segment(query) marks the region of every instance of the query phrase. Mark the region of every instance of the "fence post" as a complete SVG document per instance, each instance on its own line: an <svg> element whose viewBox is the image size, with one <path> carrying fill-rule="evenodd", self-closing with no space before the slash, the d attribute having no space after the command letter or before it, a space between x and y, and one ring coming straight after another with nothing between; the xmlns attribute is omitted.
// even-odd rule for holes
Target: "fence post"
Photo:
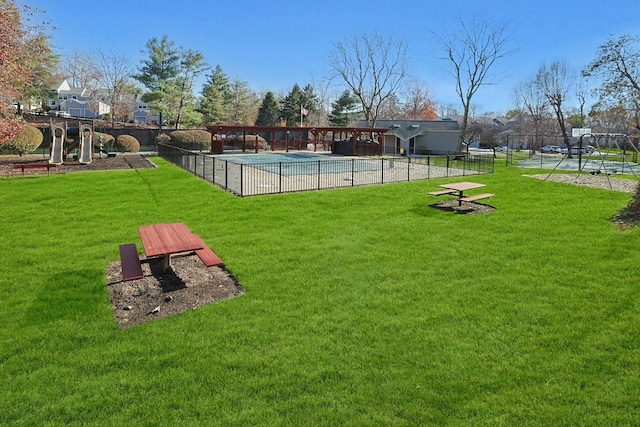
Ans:
<svg viewBox="0 0 640 427"><path fill-rule="evenodd" d="M225 164L225 169L224 182L225 188L228 188L228 160L224 160Z"/></svg>
<svg viewBox="0 0 640 427"><path fill-rule="evenodd" d="M351 173L352 173L351 177L352 187L354 186L355 176L355 159L351 159L352 166L352 170ZM355 140L355 137L354 138Z"/></svg>

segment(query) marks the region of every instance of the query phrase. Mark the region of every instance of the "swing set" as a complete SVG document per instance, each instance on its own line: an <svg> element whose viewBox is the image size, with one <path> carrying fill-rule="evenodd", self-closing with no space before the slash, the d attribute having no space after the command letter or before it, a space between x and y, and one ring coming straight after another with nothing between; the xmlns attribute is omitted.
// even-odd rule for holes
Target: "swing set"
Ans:
<svg viewBox="0 0 640 427"><path fill-rule="evenodd" d="M616 133L597 133L585 132L580 134L577 144L567 148L567 152L548 175L546 179L548 179L568 157L573 151L577 149L578 162L578 173L576 176L576 182L582 172L587 172L593 175L605 174L610 188L613 189L610 178L610 174L624 174L629 171L633 176L637 178L636 172L639 150L630 140L626 134ZM601 148L613 146L620 151L621 161L607 160ZM591 145L596 149L591 152L586 151L587 144L585 139L589 140ZM632 157L631 163L627 158ZM591 158L597 155L597 159Z"/></svg>

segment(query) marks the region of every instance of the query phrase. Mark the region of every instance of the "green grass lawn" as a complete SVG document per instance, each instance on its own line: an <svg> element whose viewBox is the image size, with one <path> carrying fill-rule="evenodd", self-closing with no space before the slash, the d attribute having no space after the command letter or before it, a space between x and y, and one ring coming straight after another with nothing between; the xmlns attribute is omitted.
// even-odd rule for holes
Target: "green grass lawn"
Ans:
<svg viewBox="0 0 640 427"><path fill-rule="evenodd" d="M620 231L609 219L629 202L631 195L524 178L521 169L496 164L496 173L471 178L486 185L496 212L466 217L428 207L439 198L427 196L442 180L246 198L237 198L156 158L156 170L98 172L0 179L0 425L289 425L293 426L540 425L635 425L640 418L640 259L638 230ZM118 244L138 241L138 225L182 221L217 253L246 290L243 296L121 331L116 327L106 288L106 264L118 259Z"/></svg>

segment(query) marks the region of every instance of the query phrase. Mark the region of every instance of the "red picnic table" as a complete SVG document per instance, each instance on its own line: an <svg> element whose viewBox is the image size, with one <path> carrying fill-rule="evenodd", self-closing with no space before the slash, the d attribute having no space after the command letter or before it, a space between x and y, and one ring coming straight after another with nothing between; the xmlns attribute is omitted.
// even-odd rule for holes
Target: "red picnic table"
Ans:
<svg viewBox="0 0 640 427"><path fill-rule="evenodd" d="M169 269L171 265L171 256L177 254L195 251L202 259L201 255L211 251L205 244L202 239L191 232L184 223L170 223L168 224L160 224L141 226L138 229L142 244L147 258L158 257L164 257L163 265L165 270ZM223 264L218 258L219 264ZM203 259L207 265L208 263Z"/></svg>
<svg viewBox="0 0 640 427"><path fill-rule="evenodd" d="M207 267L225 265L222 261L204 242L201 238L194 234L182 223L171 223L142 226L138 228L139 233L144 249L147 258L163 257L163 268L165 272L171 268L171 255L194 252ZM144 276L135 243L120 245L120 253L123 281L142 279Z"/></svg>

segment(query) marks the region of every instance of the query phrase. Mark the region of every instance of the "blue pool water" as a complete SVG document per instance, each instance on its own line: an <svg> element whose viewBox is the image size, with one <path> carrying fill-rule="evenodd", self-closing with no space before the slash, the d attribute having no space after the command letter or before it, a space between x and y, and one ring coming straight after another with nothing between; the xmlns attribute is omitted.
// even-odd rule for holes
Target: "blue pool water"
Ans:
<svg viewBox="0 0 640 427"><path fill-rule="evenodd" d="M232 155L223 155L215 156L216 159L225 160L235 163L248 164L258 164L269 163L290 162L319 161L343 159L345 158L342 156L338 156L322 155L306 153L269 153L267 154L254 154Z"/></svg>
<svg viewBox="0 0 640 427"><path fill-rule="evenodd" d="M383 163L380 159L373 159L350 157L346 157L339 155L321 155L306 153L271 153L267 154L227 155L215 156L216 160L225 160L231 163L244 164L269 172L275 173L279 173L286 176L316 174L322 174L352 172L358 172L378 170L382 167Z"/></svg>

